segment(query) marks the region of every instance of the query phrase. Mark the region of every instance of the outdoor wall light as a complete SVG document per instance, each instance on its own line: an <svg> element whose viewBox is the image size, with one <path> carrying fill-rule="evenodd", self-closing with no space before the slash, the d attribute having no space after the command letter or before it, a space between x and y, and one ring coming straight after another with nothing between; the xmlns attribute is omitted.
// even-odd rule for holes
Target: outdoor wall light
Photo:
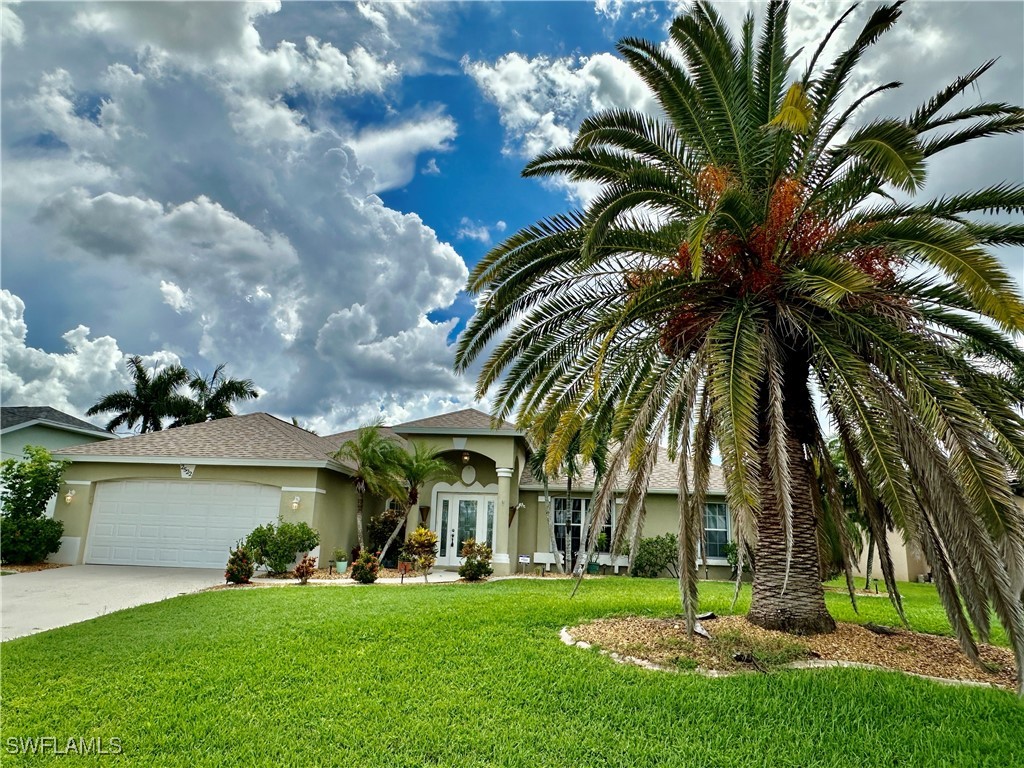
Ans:
<svg viewBox="0 0 1024 768"><path fill-rule="evenodd" d="M67 504L71 504L77 492L73 489L71 489L65 494L64 499Z"/></svg>
<svg viewBox="0 0 1024 768"><path fill-rule="evenodd" d="M301 501L299 496L295 496L291 503L291 507L293 511L299 509Z"/></svg>
<svg viewBox="0 0 1024 768"><path fill-rule="evenodd" d="M470 460L470 456L469 452L464 451L462 454L462 460L463 464L469 464Z"/></svg>

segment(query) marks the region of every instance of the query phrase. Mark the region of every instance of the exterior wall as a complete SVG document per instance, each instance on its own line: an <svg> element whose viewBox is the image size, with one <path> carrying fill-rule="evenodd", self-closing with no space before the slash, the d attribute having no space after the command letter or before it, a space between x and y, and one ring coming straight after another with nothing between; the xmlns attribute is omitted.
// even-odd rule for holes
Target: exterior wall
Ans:
<svg viewBox="0 0 1024 768"><path fill-rule="evenodd" d="M919 576L928 574L931 569L922 553L904 543L901 532L896 531L889 531L886 538L892 559L895 577L897 581L917 581ZM857 569L862 579L866 577L866 567L868 550L866 537ZM878 579L880 584L884 583L879 562L877 549L874 554L872 579ZM860 586L864 586L863 581L859 580Z"/></svg>
<svg viewBox="0 0 1024 768"><path fill-rule="evenodd" d="M357 535L355 515L357 496L354 485L350 479L330 470L319 470L317 487L325 490L326 494L316 494L313 527L320 532L320 554L318 565L326 568L329 561L335 558L335 550L340 549L344 551L347 559L357 543Z"/></svg>
<svg viewBox="0 0 1024 768"><path fill-rule="evenodd" d="M67 431L39 424L10 431L0 439L0 453L4 460L12 458L20 460L23 456L24 447L28 445L35 445L44 447L52 453L60 449L76 445L97 442L106 438L100 437L92 437L84 433Z"/></svg>
<svg viewBox="0 0 1024 768"><path fill-rule="evenodd" d="M54 517L65 524L61 550L52 557L53 562L82 563L87 546L88 530L97 483L109 480L144 479L163 480L183 480L179 465L90 462L76 462L67 468L58 497ZM252 483L292 490L282 490L279 512L281 518L290 522L303 521L316 528L323 518L330 520L324 513L335 501L327 498L331 489L323 488L322 477L335 473L314 468L197 465L191 480ZM70 504L64 503L62 496L72 489L76 493ZM293 510L291 506L296 495L300 498L299 510ZM317 488L329 492L321 494L312 489ZM343 520L344 508L339 508L339 515ZM331 530L330 536L340 535Z"/></svg>
<svg viewBox="0 0 1024 768"><path fill-rule="evenodd" d="M524 506L516 516L515 523L518 534L518 547L514 552L513 565L519 555L533 556L534 552L549 552L549 538L550 533L545 503L539 501L542 493L531 490L521 490L519 497ZM650 494L647 498L647 510L642 537L650 537L678 531L678 514L677 497L670 494ZM729 580L731 570L726 561L710 560L707 569L701 568L701 575L708 579ZM571 497L590 500L590 491L574 492ZM551 488L551 497L565 497L565 489ZM709 501L725 501L721 497L709 496Z"/></svg>

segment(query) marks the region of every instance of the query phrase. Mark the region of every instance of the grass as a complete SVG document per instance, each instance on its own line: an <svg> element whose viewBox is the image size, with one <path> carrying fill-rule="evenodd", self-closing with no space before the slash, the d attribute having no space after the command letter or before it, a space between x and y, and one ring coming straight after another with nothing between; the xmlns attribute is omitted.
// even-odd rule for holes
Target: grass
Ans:
<svg viewBox="0 0 1024 768"><path fill-rule="evenodd" d="M563 646L558 628L601 616L633 614L663 616L678 613L678 591L674 582L609 578L589 581L572 601L565 581L508 581L479 585L344 588L304 587L213 592L177 598L4 644L0 655L3 765L55 763L66 758L7 755L8 739L35 736L120 738L126 763L142 765L579 766L1008 766L1024 755L1024 703L1006 691L946 686L893 673L858 670L791 671L717 679L660 673L616 664L600 654ZM908 585L905 604L916 629L949 633L931 585ZM702 609L728 613L732 585L702 584ZM861 621L895 624L897 618L885 599L862 600ZM829 607L840 620L853 616L845 596L829 594ZM111 757L78 757L76 764L99 764Z"/></svg>

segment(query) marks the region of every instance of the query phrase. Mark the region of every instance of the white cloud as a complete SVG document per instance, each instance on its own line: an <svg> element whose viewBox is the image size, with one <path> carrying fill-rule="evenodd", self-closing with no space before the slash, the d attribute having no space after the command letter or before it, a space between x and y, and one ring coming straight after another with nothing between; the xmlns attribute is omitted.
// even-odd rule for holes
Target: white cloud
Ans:
<svg viewBox="0 0 1024 768"><path fill-rule="evenodd" d="M414 177L417 157L425 151L443 151L449 148L448 143L457 136L456 122L448 115L436 114L420 119L409 120L394 126L364 129L351 143L360 161L373 168L376 179L372 191L376 192L403 187Z"/></svg>
<svg viewBox="0 0 1024 768"><path fill-rule="evenodd" d="M194 307L193 297L190 290L184 291L177 285L173 282L160 280L160 291L163 296L164 303L171 307L178 314L191 311Z"/></svg>
<svg viewBox="0 0 1024 768"><path fill-rule="evenodd" d="M441 170L438 164L436 158L431 157L421 171L422 175L441 175Z"/></svg>
<svg viewBox="0 0 1024 768"><path fill-rule="evenodd" d="M509 53L492 63L463 59L463 70L473 78L485 97L497 107L500 120L505 130L505 151L528 159L546 151L570 144L579 125L585 117L602 110L614 108L627 108L655 114L659 108L641 79L620 59L612 54L602 53L587 57L550 58L545 56L530 58L518 53ZM572 196L582 200L592 199L598 189L596 185L578 184L557 180L552 183L566 188Z"/></svg>
<svg viewBox="0 0 1024 768"><path fill-rule="evenodd" d="M457 232L458 239L466 239L475 240L484 244L490 244L492 237L491 230L498 232L504 232L507 227L506 223L500 220L492 226L475 222L467 217L463 217L460 222L460 226Z"/></svg>
<svg viewBox="0 0 1024 768"><path fill-rule="evenodd" d="M105 393L131 386L125 369L126 355L111 336L92 339L90 328L80 325L61 336L68 347L66 352L52 353L26 344L28 327L25 318L25 304L19 297L4 288L0 293L0 340L2 344L2 357L0 361L0 398L7 405L48 405L80 417ZM143 357L145 364L151 367L180 363L177 355L161 351Z"/></svg>
<svg viewBox="0 0 1024 768"><path fill-rule="evenodd" d="M253 21L268 8L225 4L76 6L78 27L60 26L60 8L39 6L49 24L26 15L27 37L57 49L52 30L62 28L62 45L83 47L76 56L11 59L24 70L17 88L9 88L6 57L3 198L5 280L17 270L36 286L57 270L90 290L64 293L58 314L71 319L58 331L49 317L33 321L51 325L42 338L59 338L62 329L82 323L65 341L76 346L75 361L104 352L109 359L79 383L53 374L59 354L26 347L24 331L5 347L4 395L79 412L121 381L124 353L159 348L201 370L226 361L233 376L252 378L267 394L246 407L309 419L318 414L338 429L384 407L397 414L409 409L471 404L471 386L451 374L453 321L431 322L427 314L453 304L467 277L465 262L418 215L389 209L373 191L403 185L415 174L422 152L444 152L457 133L455 122L440 109L393 115L391 124L361 131L320 110L319 101L376 92L399 75L386 54L369 48L371 37L285 40L264 47ZM413 40L420 12L376 5L394 39ZM338 324L347 312L364 324L359 335L346 337ZM21 292L30 314L37 299L34 291Z"/></svg>
<svg viewBox="0 0 1024 768"><path fill-rule="evenodd" d="M18 4L15 2L4 2L0 7L0 47L7 46L13 46L17 47L22 45L24 41L24 26L21 20L14 11L12 6Z"/></svg>

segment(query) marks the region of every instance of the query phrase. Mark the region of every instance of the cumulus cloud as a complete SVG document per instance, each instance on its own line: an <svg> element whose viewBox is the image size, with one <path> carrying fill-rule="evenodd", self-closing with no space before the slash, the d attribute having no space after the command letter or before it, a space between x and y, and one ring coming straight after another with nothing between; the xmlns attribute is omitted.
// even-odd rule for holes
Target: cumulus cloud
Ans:
<svg viewBox="0 0 1024 768"><path fill-rule="evenodd" d="M49 352L27 345L28 328L25 318L25 302L4 288L0 293L0 339L3 348L0 360L0 398L6 405L48 405L82 418L87 410L106 392L131 387L126 370L126 356L114 338L107 336L92 339L90 329L82 324L62 334L67 350L63 352ZM148 367L160 367L181 362L175 354L161 350L142 357Z"/></svg>
<svg viewBox="0 0 1024 768"><path fill-rule="evenodd" d="M184 291L177 285L173 282L160 280L160 291L163 296L164 302L179 314L190 311L194 308L193 298L190 290Z"/></svg>
<svg viewBox="0 0 1024 768"><path fill-rule="evenodd" d="M252 407L343 428L373 411L472 403L471 387L451 375L453 321L432 322L427 315L453 304L467 277L463 258L416 214L391 210L374 192L406 184L415 174L421 153L445 151L458 132L455 121L438 109L395 116L391 123L356 132L335 106L347 98L373 98L400 74L383 51L371 51L366 39L282 39L265 46L255 24L274 11L272 5L200 4L80 5L63 41L71 50L58 67L36 54L5 62L4 256L6 282L17 273L31 287L59 269L69 284L90 286L88 291L69 291L57 314L68 319L71 361L96 361L91 376L59 375L60 353L27 347L23 304L34 307L35 292L20 291L14 324L5 347L4 395L79 412L121 380L124 353L161 349L201 370L226 361L233 375L252 378L266 393ZM407 40L418 21L406 10L367 5L365 11L382 13L390 37ZM28 37L58 28L62 8L40 6L24 17ZM17 70L22 77L9 89L7 79ZM59 339L62 331L48 330L42 337Z"/></svg>
<svg viewBox="0 0 1024 768"><path fill-rule="evenodd" d="M456 122L448 115L435 114L424 118L405 121L398 125L381 128L366 128L351 142L358 158L374 170L375 180L372 191L377 192L405 186L415 176L416 161L419 155L426 151L445 151L457 134ZM436 167L436 161L432 157L430 162Z"/></svg>
<svg viewBox="0 0 1024 768"><path fill-rule="evenodd" d="M587 57L550 58L546 56L528 57L518 53L509 53L492 63L463 59L463 68L474 80L486 98L496 106L505 132L505 152L529 159L542 152L570 144L580 123L586 117L598 111L613 108L629 108L653 114L658 113L658 106L642 81L622 60L612 54L602 53ZM553 183L564 186L574 198L584 201L590 199L599 191L595 185L570 183L559 179Z"/></svg>

